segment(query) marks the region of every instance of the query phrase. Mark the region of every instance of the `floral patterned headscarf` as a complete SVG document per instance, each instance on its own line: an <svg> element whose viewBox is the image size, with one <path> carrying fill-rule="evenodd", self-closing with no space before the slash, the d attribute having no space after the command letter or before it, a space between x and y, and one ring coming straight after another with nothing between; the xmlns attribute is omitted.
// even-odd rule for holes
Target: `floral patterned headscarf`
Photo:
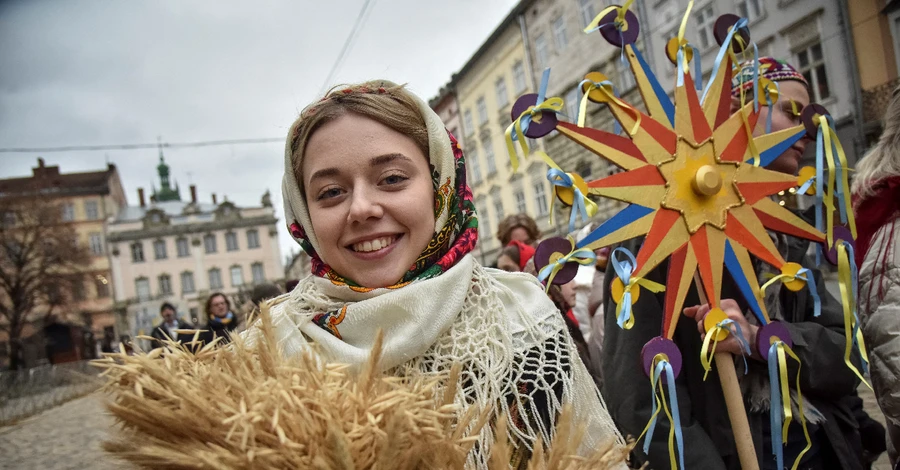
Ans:
<svg viewBox="0 0 900 470"><path fill-rule="evenodd" d="M477 239L477 220L472 193L466 182L466 167L463 153L457 141L446 129L437 114L420 98L388 81L378 81L382 86L373 87L368 84L352 85L331 91L323 100L351 93L403 93L413 98L418 105L428 130L429 161L434 189L434 209L435 225L434 234L428 245L401 279L388 289L402 287L414 281L432 278L448 270L461 258L474 249ZM328 279L337 285L345 285L354 290L370 290L353 282L353 273L338 273L317 255L318 240L315 234L304 195L294 173L295 159L302 159L302 148L296 153L294 143L299 125L310 111L306 110L292 125L287 139L284 164L285 168L282 187L286 220L291 235L311 258L312 275Z"/></svg>

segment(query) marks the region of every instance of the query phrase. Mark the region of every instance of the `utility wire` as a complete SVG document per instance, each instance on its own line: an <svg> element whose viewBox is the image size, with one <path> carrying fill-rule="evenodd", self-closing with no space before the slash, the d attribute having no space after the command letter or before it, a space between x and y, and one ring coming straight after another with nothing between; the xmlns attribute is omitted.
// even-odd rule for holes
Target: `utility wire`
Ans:
<svg viewBox="0 0 900 470"><path fill-rule="evenodd" d="M371 11L370 5L374 0L365 0L353 26L349 33L339 54L320 90L319 95L323 95L327 90L343 62L353 43L358 36L368 12Z"/></svg>
<svg viewBox="0 0 900 470"><path fill-rule="evenodd" d="M189 148L230 145L245 144L258 144L280 142L285 142L283 137L274 137L270 138L255 138L220 140L202 141L175 143L167 143L165 142L157 143L121 144L99 145L76 145L53 147L22 147L0 148L0 153L38 153L84 151L126 150L168 148L172 149L177 148Z"/></svg>

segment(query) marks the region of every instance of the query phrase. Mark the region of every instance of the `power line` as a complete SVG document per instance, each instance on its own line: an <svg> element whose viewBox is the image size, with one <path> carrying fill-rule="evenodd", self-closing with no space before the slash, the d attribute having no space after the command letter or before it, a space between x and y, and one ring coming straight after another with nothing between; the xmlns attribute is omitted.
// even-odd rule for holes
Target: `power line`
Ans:
<svg viewBox="0 0 900 470"><path fill-rule="evenodd" d="M190 148L216 146L247 144L260 144L280 142L284 142L284 137L274 137L270 138L255 138L218 140L172 143L163 142L151 143L127 144L92 145L76 145L53 147L20 147L0 148L0 153L38 153L84 151L125 150L168 148L172 149L177 148Z"/></svg>
<svg viewBox="0 0 900 470"><path fill-rule="evenodd" d="M365 0L365 1L353 26L349 33L339 54L320 90L319 95L324 94L343 62L353 43L358 36L368 12L372 11L369 7L373 0Z"/></svg>

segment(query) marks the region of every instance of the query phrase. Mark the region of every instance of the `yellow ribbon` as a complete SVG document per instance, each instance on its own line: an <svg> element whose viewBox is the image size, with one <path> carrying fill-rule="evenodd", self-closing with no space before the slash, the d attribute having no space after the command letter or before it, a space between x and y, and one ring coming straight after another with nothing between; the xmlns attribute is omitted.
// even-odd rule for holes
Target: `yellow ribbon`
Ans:
<svg viewBox="0 0 900 470"><path fill-rule="evenodd" d="M716 339L720 331L728 331L718 325L706 333L701 350L701 364L705 371L703 379L705 381L712 368L712 363L715 353L716 346L719 341Z"/></svg>
<svg viewBox="0 0 900 470"><path fill-rule="evenodd" d="M533 122L539 122L544 111L560 112L564 106L563 98L553 97L526 109L507 129L505 133L507 148L511 161L513 172L516 172L519 164L513 139L513 132L516 136L516 139L519 143L526 158L529 154L529 149L526 137L522 128L522 120L525 116L529 116Z"/></svg>
<svg viewBox="0 0 900 470"><path fill-rule="evenodd" d="M617 315L620 315L623 308L625 308L624 298L626 293L630 292L632 288L636 285L643 287L653 293L659 293L665 291L665 286L645 278L637 277L632 277L624 288L622 295L617 301ZM625 330L632 329L634 322L634 315L630 315L629 317L622 326Z"/></svg>
<svg viewBox="0 0 900 470"><path fill-rule="evenodd" d="M777 348L781 382L782 396L785 417L782 429L782 442L787 444L788 436L788 427L792 419L791 403L789 393L787 364L785 355L789 356L797 362L798 366L796 381L796 389L798 398L799 418L807 444L805 448L799 453L791 469L796 470L804 454L810 450L812 445L810 436L807 427L805 417L803 412L804 408L803 396L800 390L800 368L802 364L798 356L785 343L780 343ZM774 403L769 406L775 406Z"/></svg>
<svg viewBox="0 0 900 470"><path fill-rule="evenodd" d="M830 194L827 194L829 201L825 204L829 204L830 210L828 217L828 239L829 247L832 246L833 240L832 234L833 230L832 225L833 199L835 192L835 175L834 154L832 150L832 139L837 152L837 156L842 168L842 183L845 190L849 189L849 174L850 168L844 151L842 145L828 122L827 117L823 116L819 116L819 125L824 127L824 145L826 154L826 158L829 168L829 182ZM847 193L844 198L844 208L847 215L848 224L853 238L857 238L855 219L852 208L851 199Z"/></svg>
<svg viewBox="0 0 900 470"><path fill-rule="evenodd" d="M744 78L743 69L739 69L739 79L740 85L739 89L741 107L739 111L741 115L743 127L748 138L748 146L751 156L753 159L753 166L759 167L761 164L761 157L755 143L753 132L749 124L748 116L745 110L745 95L746 91L744 87ZM733 50L729 49L733 61L737 64L737 60L734 55Z"/></svg>
<svg viewBox="0 0 900 470"><path fill-rule="evenodd" d="M617 16L615 22L621 26L621 31L628 31L628 26L625 20L625 15L634 0L627 0L624 5L620 7L616 6L611 6L604 9L584 28L583 33L591 33L599 27L599 21L605 17L610 11L618 10Z"/></svg>
<svg viewBox="0 0 900 470"><path fill-rule="evenodd" d="M823 134L824 143L825 161L828 166L828 180L823 197L826 208L826 237L828 249L833 246L833 220L835 188L836 170L833 159L834 159L831 143L831 137L830 128L828 124L827 117L823 115L819 115L814 117L818 126Z"/></svg>
<svg viewBox="0 0 900 470"><path fill-rule="evenodd" d="M787 279L787 283L796 280L801 280L807 282L805 279L797 277L792 275L782 273L774 276L766 282L760 287L760 293L764 298L765 294L765 291L769 286L778 281L783 279Z"/></svg>
<svg viewBox="0 0 900 470"><path fill-rule="evenodd" d="M678 468L675 447L675 429L674 420L668 406L665 396L665 391L664 386L660 377L656 382L656 386L654 389L654 398L656 401L656 407L647 424L636 441L643 439L651 426L655 421L661 409L665 412L670 424L670 428L668 438L668 445L670 457L670 468L674 469ZM653 361L653 369L656 365L656 361Z"/></svg>
<svg viewBox="0 0 900 470"><path fill-rule="evenodd" d="M591 81L588 88L584 93L580 101L579 109L579 113L577 123L578 127L584 127L586 119L587 106L588 100L589 102L588 96L592 90L598 89L602 89L603 86L595 82Z"/></svg>
<svg viewBox="0 0 900 470"><path fill-rule="evenodd" d="M575 262L581 265L592 265L596 260L596 256L592 250L584 248L576 249L544 267L539 274L538 279L542 281L546 278L545 292L548 292L554 278L562 267L569 262ZM546 270L549 268L549 272Z"/></svg>
<svg viewBox="0 0 900 470"><path fill-rule="evenodd" d="M689 16L694 4L694 0L690 0L680 25L677 36L677 40L678 48L682 50L682 70L689 70L689 64L687 58L687 54L684 50L688 44L684 43L684 37ZM703 77L693 77L697 80L699 80Z"/></svg>
<svg viewBox="0 0 900 470"><path fill-rule="evenodd" d="M866 386L872 389L871 385L867 382L863 375L852 362L850 358L852 352L854 335L853 331L856 323L851 306L856 304L857 299L853 298L852 289L852 279L851 268L849 254L844 244L837 245L838 259L839 283L843 310L846 344L844 355L845 363L861 380ZM863 361L869 362L861 330L856 331L856 338L861 356Z"/></svg>

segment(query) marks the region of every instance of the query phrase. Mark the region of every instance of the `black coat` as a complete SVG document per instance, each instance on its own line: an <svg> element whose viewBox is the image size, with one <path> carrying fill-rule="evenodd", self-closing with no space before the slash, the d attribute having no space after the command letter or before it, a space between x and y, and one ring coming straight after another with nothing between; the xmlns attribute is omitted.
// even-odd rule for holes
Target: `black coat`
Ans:
<svg viewBox="0 0 900 470"><path fill-rule="evenodd" d="M164 341L170 339L168 331L164 326L164 323L162 323L153 329L151 335L156 341L154 341L154 347L162 346ZM180 333L174 338L170 338L182 343L186 343L191 341L193 335L184 333ZM193 328L191 325L180 319L177 320L177 329L189 330Z"/></svg>
<svg viewBox="0 0 900 470"><path fill-rule="evenodd" d="M819 462L811 464L811 468L861 469L860 440L857 422L847 401L859 384L858 377L844 364L845 339L841 304L827 292L820 272L814 269L814 277L822 303L820 317L813 317L813 300L808 288L795 293L782 288L779 300L794 344L793 350L801 360L800 386L805 399L824 415L825 421L811 431ZM694 319L681 316L673 337L683 356L681 373L676 381L677 394L684 440L684 469L741 469L724 398L716 368L712 369L706 381L702 379L705 372L699 360L702 342ZM623 330L616 323L616 315L608 314L605 319L605 339L602 365L604 382L602 391L610 413L623 435L638 437L649 421L652 409L650 383L639 364L642 348L647 341L660 335L665 293L656 294L643 290L633 309L635 323L631 330ZM669 468L668 419L661 413L648 455L643 453L643 439L634 450L636 463L650 462L650 468ZM775 468L767 433L769 416L767 410L748 414L755 447L762 468ZM789 252L786 260L811 268L812 264L806 253L810 242L788 236ZM721 298L735 298L747 313L747 305L729 276L724 275ZM615 312L616 306L610 297L610 282L616 277L610 262L606 277L605 302L607 312ZM646 277L650 280L664 284L668 263L664 262ZM685 300L684 307L700 304L696 289L691 287ZM789 361L789 378L792 390L796 381L797 368L794 361ZM749 367L757 369L757 373L766 373L766 364L748 358ZM623 245L636 254L642 240L637 238ZM796 418L792 423L790 433L801 432ZM785 464L791 468L790 451L785 451ZM743 360L737 366L739 379L743 370ZM854 363L859 366L859 358L854 354Z"/></svg>
<svg viewBox="0 0 900 470"><path fill-rule="evenodd" d="M239 326L240 322L238 315L234 314L232 321L226 324L220 323L209 318L207 320L207 325L199 338L206 344L213 341L216 337L222 337L218 344L226 344L232 341L230 337L233 331Z"/></svg>

